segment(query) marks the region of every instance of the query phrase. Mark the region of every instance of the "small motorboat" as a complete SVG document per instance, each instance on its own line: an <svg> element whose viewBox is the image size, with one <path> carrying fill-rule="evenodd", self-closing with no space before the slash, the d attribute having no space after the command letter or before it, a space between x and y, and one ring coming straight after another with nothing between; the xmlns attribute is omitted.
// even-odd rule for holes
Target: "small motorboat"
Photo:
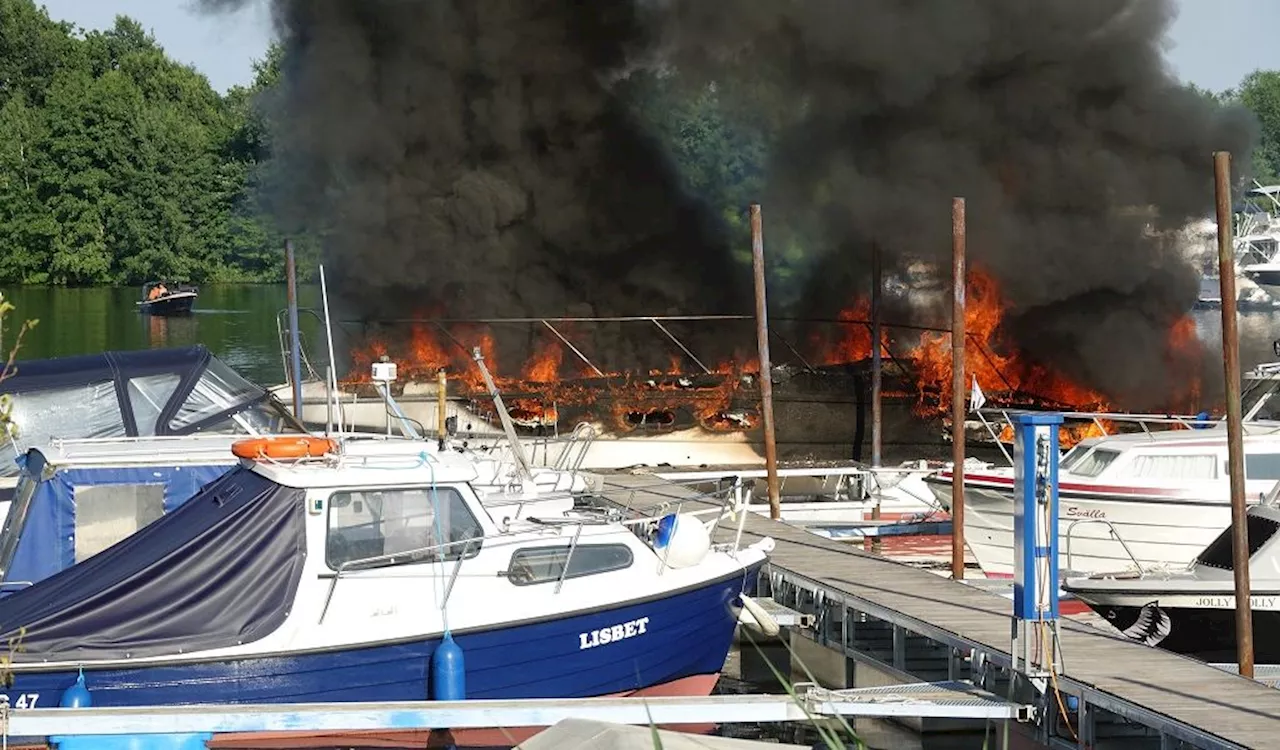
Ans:
<svg viewBox="0 0 1280 750"><path fill-rule="evenodd" d="M142 299L136 303L140 312L151 315L164 316L186 315L191 313L195 301L198 296L197 286L171 282L155 281L144 284Z"/></svg>
<svg viewBox="0 0 1280 750"><path fill-rule="evenodd" d="M1126 636L1138 642L1213 662L1232 662L1236 660L1234 570L1232 558L1232 530L1228 527L1200 552L1185 570L1170 572L1133 572L1101 573L1085 577L1067 578L1061 589L1086 604ZM1270 505L1256 505L1248 509L1247 526L1255 659L1261 663L1280 663L1280 638L1276 638L1280 617L1280 509Z"/></svg>
<svg viewBox="0 0 1280 750"><path fill-rule="evenodd" d="M617 513L588 506L496 521L475 487L477 462L424 441L289 436L237 442L232 448L242 462L176 509L102 552L5 599L0 615L0 640L22 636L6 691L12 706L39 707L88 701L96 706L490 699L652 695L707 695L716 683L752 586L774 543L768 537L748 546L711 543L711 530L729 511L745 517L746 507L728 507L623 520Z"/></svg>

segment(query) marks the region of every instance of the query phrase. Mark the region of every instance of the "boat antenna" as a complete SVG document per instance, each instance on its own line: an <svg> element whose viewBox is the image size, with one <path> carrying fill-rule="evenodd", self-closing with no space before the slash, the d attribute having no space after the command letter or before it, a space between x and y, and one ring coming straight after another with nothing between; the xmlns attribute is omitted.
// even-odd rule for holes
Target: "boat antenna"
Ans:
<svg viewBox="0 0 1280 750"><path fill-rule="evenodd" d="M533 483L533 474L527 458L524 453L522 444L515 433L514 426L506 409L499 392L484 362L484 358L480 347L473 347L473 358L485 382L487 388L494 400L495 406L523 477Z"/></svg>
<svg viewBox="0 0 1280 750"><path fill-rule="evenodd" d="M331 398L337 402L336 417L337 431L340 435L343 431L343 419L336 373L336 362L334 352L330 312L328 301L326 279L323 264L319 264L319 277L320 281L326 333L329 364L329 380L326 384L327 390L331 385L332 389Z"/></svg>

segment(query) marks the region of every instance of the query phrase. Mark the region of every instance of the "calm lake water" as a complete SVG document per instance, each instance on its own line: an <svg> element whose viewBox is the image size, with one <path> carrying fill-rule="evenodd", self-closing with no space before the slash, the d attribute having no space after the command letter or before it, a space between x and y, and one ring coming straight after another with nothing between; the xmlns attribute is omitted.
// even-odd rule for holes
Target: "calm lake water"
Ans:
<svg viewBox="0 0 1280 750"><path fill-rule="evenodd" d="M18 309L11 315L5 332L4 351L8 352L17 320L35 318L40 322L24 339L19 358L28 359L95 353L105 351L204 345L245 376L263 385L275 385L285 380L276 319L287 306L286 286L282 284L202 286L193 314L188 317L163 317L140 314L135 307L140 295L140 288L69 288L17 287L0 290ZM308 351L323 343L323 327L303 313L299 327L308 342ZM299 285L299 306L320 309L320 294L318 285Z"/></svg>
<svg viewBox="0 0 1280 750"><path fill-rule="evenodd" d="M141 292L138 288L80 288L16 287L0 289L18 308L4 332L4 352L8 350L17 318L37 318L41 322L24 340L20 358L41 358L119 350L186 346L201 343L248 378L268 386L285 381L277 322L286 309L286 287L281 285L203 285L192 316L167 318L140 314L135 308ZM1241 312L1239 320L1242 368L1247 369L1260 362L1274 360L1272 341L1280 337L1280 312ZM304 311L299 317L305 350L324 360L324 330L319 320ZM1221 328L1220 310L1201 310L1194 312L1200 337L1216 348ZM359 327L334 322L334 342L340 366L344 366L345 355L359 338ZM299 285L300 307L320 310L319 285Z"/></svg>

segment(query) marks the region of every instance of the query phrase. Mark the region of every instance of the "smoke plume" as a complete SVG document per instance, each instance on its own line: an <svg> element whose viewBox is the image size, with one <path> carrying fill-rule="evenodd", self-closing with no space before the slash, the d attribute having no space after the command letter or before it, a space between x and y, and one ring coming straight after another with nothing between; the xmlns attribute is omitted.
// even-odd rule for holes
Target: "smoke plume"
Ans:
<svg viewBox="0 0 1280 750"><path fill-rule="evenodd" d="M1246 156L1253 136L1251 121L1180 86L1163 64L1162 38L1174 11L1171 0L718 0L595 0L581 4L527 0L274 0L274 16L288 52L279 159L294 179L280 213L326 229L326 257L355 309L375 316L433 310L455 316L748 312L750 269L731 259L723 209L684 193L662 145L647 133L613 84L636 71L663 70L690 93L713 86L728 110L768 121L773 128L766 194L766 222L803 236L808 262L801 314L830 316L865 287L869 249L878 243L891 270L918 260L937 262L947 277L952 196L967 199L969 264L994 276L1011 306L1010 332L1032 355L1130 403L1157 401L1177 385L1161 361L1171 327L1194 303L1198 276L1166 234L1212 207L1211 152L1223 148ZM225 10L249 0L201 0L208 10Z"/></svg>

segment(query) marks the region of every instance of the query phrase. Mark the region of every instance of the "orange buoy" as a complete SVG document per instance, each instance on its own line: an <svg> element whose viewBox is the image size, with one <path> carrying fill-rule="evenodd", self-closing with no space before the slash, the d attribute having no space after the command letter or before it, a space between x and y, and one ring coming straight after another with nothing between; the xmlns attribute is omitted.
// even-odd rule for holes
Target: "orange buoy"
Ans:
<svg viewBox="0 0 1280 750"><path fill-rule="evenodd" d="M332 439L307 436L291 436L245 439L233 443L231 450L234 455L240 458L251 459L269 458L276 459L294 459L306 457L319 457L336 450L336 443Z"/></svg>

